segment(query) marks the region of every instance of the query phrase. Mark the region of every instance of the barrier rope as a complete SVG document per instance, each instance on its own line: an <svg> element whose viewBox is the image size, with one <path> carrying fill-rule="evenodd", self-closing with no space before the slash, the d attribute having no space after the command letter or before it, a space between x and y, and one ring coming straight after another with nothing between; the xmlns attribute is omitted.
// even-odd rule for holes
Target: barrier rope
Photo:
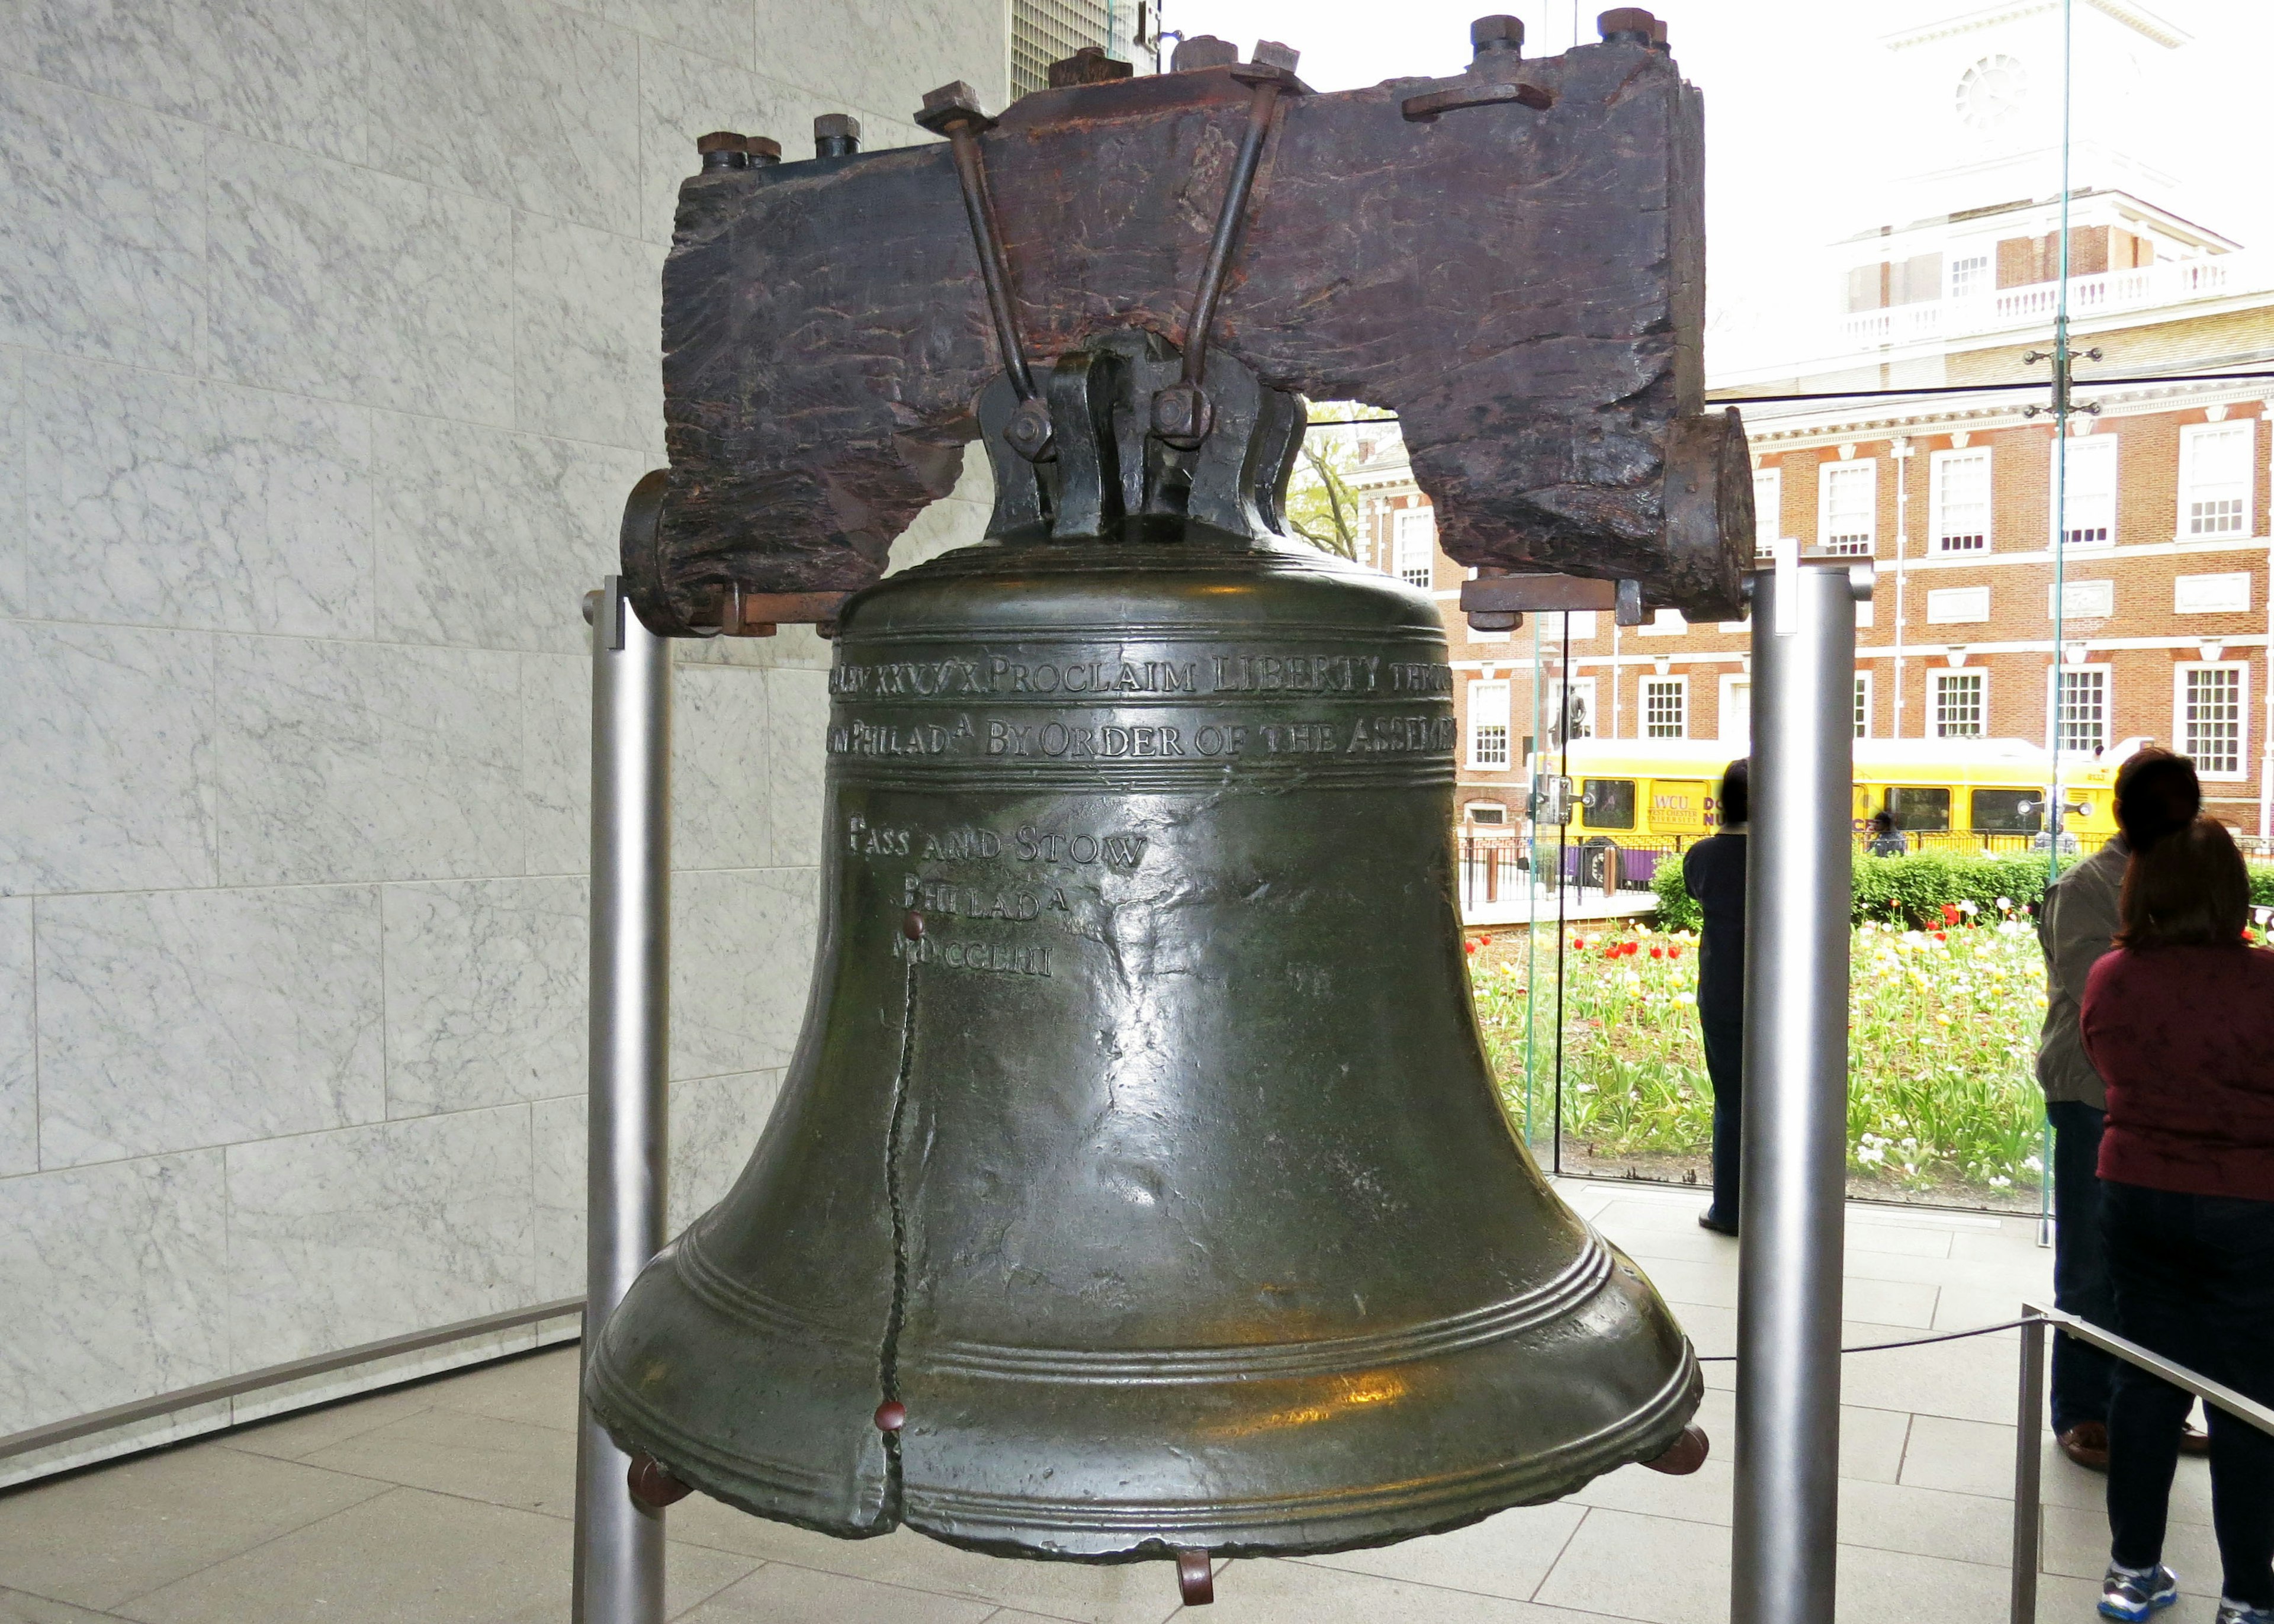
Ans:
<svg viewBox="0 0 2274 1624"><path fill-rule="evenodd" d="M1914 1338L1841 1348L1841 1356L1895 1350L1966 1339L2026 1327L2031 1325L2054 1323L2044 1317L2033 1315L2007 1322ZM1738 1355L1698 1356L1698 1363L1736 1362Z"/></svg>

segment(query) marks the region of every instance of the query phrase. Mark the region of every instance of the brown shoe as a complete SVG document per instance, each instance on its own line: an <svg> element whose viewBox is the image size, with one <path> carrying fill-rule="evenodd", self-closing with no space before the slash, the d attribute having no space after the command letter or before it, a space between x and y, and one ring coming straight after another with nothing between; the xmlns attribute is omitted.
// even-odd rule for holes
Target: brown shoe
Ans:
<svg viewBox="0 0 2274 1624"><path fill-rule="evenodd" d="M2210 1445L2210 1437L2205 1431L2190 1423L2183 1426L2179 1443L2180 1453L2186 1455L2202 1456L2209 1455Z"/></svg>
<svg viewBox="0 0 2274 1624"><path fill-rule="evenodd" d="M2059 1447L2072 1462L2088 1470L2104 1472L2107 1471L2109 1457L2107 1428L2103 1422L2088 1421L2079 1423L2061 1432L2058 1437Z"/></svg>

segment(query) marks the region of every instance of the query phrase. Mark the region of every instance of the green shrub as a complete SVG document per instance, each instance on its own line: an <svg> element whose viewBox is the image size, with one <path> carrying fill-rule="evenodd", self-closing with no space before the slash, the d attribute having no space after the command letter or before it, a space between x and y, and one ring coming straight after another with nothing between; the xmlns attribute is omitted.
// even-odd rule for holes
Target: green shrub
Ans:
<svg viewBox="0 0 2274 1624"><path fill-rule="evenodd" d="M2250 879L2251 900L2254 907L2274 907L2274 864L2249 864L2248 868Z"/></svg>
<svg viewBox="0 0 2274 1624"><path fill-rule="evenodd" d="M1858 853L1853 861L1853 920L1879 921L1914 927L1940 923L1942 907L1971 901L1983 914L1995 915L2000 898L2015 910L2041 903L2048 875L2044 854L2024 853L1997 856L1929 852L1898 857L1877 857ZM1678 859L1662 861L1653 879L1656 927L1665 929L1698 929L1701 924L1701 912L1684 887ZM2274 906L2274 864L2254 871L2254 899L2261 906Z"/></svg>
<svg viewBox="0 0 2274 1624"><path fill-rule="evenodd" d="M1702 913L1697 902L1690 897L1684 883L1679 853L1660 860L1653 877L1653 887L1656 900L1655 925L1663 930L1696 930L1702 926Z"/></svg>

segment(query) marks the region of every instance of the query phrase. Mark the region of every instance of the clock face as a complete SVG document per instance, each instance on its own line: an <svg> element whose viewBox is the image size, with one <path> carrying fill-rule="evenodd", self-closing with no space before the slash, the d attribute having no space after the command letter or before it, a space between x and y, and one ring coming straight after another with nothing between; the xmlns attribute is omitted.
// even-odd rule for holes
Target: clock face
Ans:
<svg viewBox="0 0 2274 1624"><path fill-rule="evenodd" d="M1963 123L1978 130L1992 130L2008 124L2019 114L2027 94L2027 73L2022 63L2014 57L2000 54L1981 59L1963 73L1956 91L1956 109Z"/></svg>

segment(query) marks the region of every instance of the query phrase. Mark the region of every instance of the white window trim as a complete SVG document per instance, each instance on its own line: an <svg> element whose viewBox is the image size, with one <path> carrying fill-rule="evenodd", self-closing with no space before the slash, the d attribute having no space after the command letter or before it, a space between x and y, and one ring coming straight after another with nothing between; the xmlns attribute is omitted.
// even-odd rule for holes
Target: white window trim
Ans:
<svg viewBox="0 0 2274 1624"><path fill-rule="evenodd" d="M1945 671L1930 671L1925 720L1929 739L1954 738L1985 738L1990 736L1991 687L1988 669L1979 666L1969 666ZM1954 679L1977 676L1980 680L1980 729L1973 734L1945 734L1941 733L1939 695L1944 686Z"/></svg>
<svg viewBox="0 0 2274 1624"><path fill-rule="evenodd" d="M1861 728L1854 735L1859 739L1867 739L1872 737L1874 688L1872 673L1869 671L1859 671L1855 673L1856 695L1861 700L1862 718Z"/></svg>
<svg viewBox="0 0 2274 1624"><path fill-rule="evenodd" d="M1773 541L1782 531L1782 467L1757 470L1753 475L1758 558L1771 557ZM1775 492L1773 499L1764 502L1763 485Z"/></svg>
<svg viewBox="0 0 2274 1624"><path fill-rule="evenodd" d="M1750 688L1751 678L1750 673L1723 673L1719 680L1717 725L1716 739L1721 742L1733 745L1743 745L1750 740ZM1742 708L1744 719L1742 730L1733 731L1729 724ZM1746 688L1746 700L1742 707L1735 701L1734 690L1740 687Z"/></svg>
<svg viewBox="0 0 2274 1624"><path fill-rule="evenodd" d="M2114 709L2117 692L2112 665L2105 662L2090 662L2081 665L2054 665L2047 668L2045 695L2047 712L2058 734L2060 720L2058 704L2059 683L2063 675L2070 673L2097 673L2100 677L2103 708L2102 725L2104 750L2120 738L2115 728ZM2062 749L2064 756L2073 755L2071 749L2064 743Z"/></svg>
<svg viewBox="0 0 2274 1624"><path fill-rule="evenodd" d="M1510 770L1516 760L1512 684L1503 678L1489 680L1472 680L1467 687L1466 744L1467 764L1472 770L1499 771ZM1480 690L1498 689L1502 698L1502 718L1497 724L1503 734L1501 758L1495 762L1484 759L1479 749L1482 723L1480 713L1479 698Z"/></svg>
<svg viewBox="0 0 2274 1624"><path fill-rule="evenodd" d="M2202 539L2248 539L2255 531L2255 470L2257 459L2256 419L2228 419L2220 422L2185 425L2180 430L2180 458L2176 492L2175 537L2181 541ZM2198 440L2218 431L2238 431L2245 444L2242 487L2242 524L2239 530L2192 535L2188 529L2188 508L2193 492L2193 447Z"/></svg>
<svg viewBox="0 0 2274 1624"><path fill-rule="evenodd" d="M1931 549L1935 556L1983 557L1995 552L1995 465L1991 447L1970 447L1965 449L1939 451L1930 454L1930 488L1928 506ZM1946 467L1954 462L1971 462L1978 460L1985 468L1984 515L1982 546L1955 549L1947 545L1943 525L1943 499Z"/></svg>
<svg viewBox="0 0 2274 1624"><path fill-rule="evenodd" d="M1845 461L1826 461L1818 464L1819 478L1817 540L1819 548L1830 548L1829 493L1837 471L1864 470L1871 496L1866 546L1845 556L1869 557L1877 553L1879 492L1876 458L1859 458Z"/></svg>
<svg viewBox="0 0 2274 1624"><path fill-rule="evenodd" d="M2172 747L2189 756L2186 720L2187 673L2191 671L2229 669L2239 673L2237 696L2239 733L2237 741L2235 771L2226 772L2210 772L2196 763L2197 777L2206 781L2237 782L2248 779L2252 765L2250 755L2250 726L2249 665L2244 660L2197 661L2178 662L2173 667Z"/></svg>
<svg viewBox="0 0 2274 1624"><path fill-rule="evenodd" d="M1425 591L1434 588L1436 546L1436 531L1433 509L1424 505L1394 509L1391 517L1391 560L1393 575L1402 583ZM1406 580L1406 567L1402 555L1409 530L1427 532L1422 559L1428 578L1421 583Z"/></svg>
<svg viewBox="0 0 2274 1624"><path fill-rule="evenodd" d="M1675 674L1661 677L1646 671L1641 676L1637 697L1638 738L1645 741L1653 739L1687 739L1692 736L1690 729L1690 713L1688 674ZM1654 734L1650 732L1649 702L1650 691L1653 686L1672 688L1677 695L1680 708L1680 732L1672 735Z"/></svg>
<svg viewBox="0 0 2274 1624"><path fill-rule="evenodd" d="M2105 445L2111 448L2105 454L2095 450L2084 454L2088 456L2105 456L2111 467L2108 537L2105 540L2077 543L2068 549L2073 553L2085 553L2115 545L2120 526L2122 474L2119 436L2112 434L2094 434L2086 436L2071 436L2067 442L2072 447ZM2057 465L2064 441L2057 438L2049 442L2047 499L2048 546L2056 548L2064 545L2060 532L2062 518L2053 499L2058 473Z"/></svg>

